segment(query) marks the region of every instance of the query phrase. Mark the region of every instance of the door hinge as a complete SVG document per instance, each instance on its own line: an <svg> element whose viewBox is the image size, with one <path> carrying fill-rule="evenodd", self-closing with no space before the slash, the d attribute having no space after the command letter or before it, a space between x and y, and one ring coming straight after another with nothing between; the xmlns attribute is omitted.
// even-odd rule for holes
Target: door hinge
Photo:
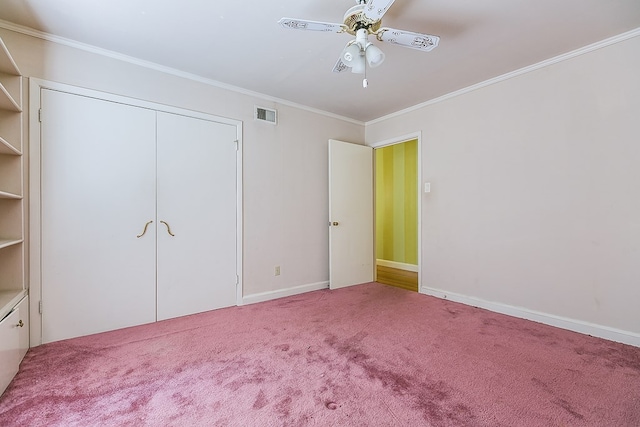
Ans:
<svg viewBox="0 0 640 427"><path fill-rule="evenodd" d="M38 110L38 120L41 124L42 120L42 110L40 107Z"/></svg>
<svg viewBox="0 0 640 427"><path fill-rule="evenodd" d="M235 147L237 152L239 149L239 140L235 140L234 143L235 141Z"/></svg>
<svg viewBox="0 0 640 427"><path fill-rule="evenodd" d="M236 285L240 284L239 283L239 275L236 274Z"/></svg>
<svg viewBox="0 0 640 427"><path fill-rule="evenodd" d="M39 314L42 314L42 301L40 300L38 304L38 308Z"/></svg>

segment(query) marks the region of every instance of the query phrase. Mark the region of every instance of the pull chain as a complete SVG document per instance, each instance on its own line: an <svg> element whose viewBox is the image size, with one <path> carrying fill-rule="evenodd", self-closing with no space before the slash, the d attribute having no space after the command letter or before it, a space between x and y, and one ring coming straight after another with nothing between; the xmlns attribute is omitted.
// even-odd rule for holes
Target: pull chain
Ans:
<svg viewBox="0 0 640 427"><path fill-rule="evenodd" d="M362 84L363 84L363 88L367 88L368 87L367 72L367 67L366 54L366 50L365 48L365 52L364 69L364 78Z"/></svg>

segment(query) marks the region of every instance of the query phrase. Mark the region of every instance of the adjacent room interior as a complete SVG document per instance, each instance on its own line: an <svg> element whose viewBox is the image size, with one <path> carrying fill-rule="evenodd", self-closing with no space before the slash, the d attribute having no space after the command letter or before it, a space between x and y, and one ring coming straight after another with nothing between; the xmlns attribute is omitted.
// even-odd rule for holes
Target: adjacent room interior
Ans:
<svg viewBox="0 0 640 427"><path fill-rule="evenodd" d="M0 425L290 425L561 426L640 426L640 179L640 4L635 0L570 0L553 4L491 0L478 6L445 1L342 0L336 3L284 0L263 4L194 1L181 4L118 1L98 6L74 0L65 6L44 0L4 1L0 17Z"/></svg>

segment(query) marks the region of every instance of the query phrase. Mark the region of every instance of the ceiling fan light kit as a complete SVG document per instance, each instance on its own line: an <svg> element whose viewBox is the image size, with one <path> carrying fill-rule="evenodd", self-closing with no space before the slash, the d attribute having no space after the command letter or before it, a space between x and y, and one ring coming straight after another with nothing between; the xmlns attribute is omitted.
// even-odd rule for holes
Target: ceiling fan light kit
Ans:
<svg viewBox="0 0 640 427"><path fill-rule="evenodd" d="M350 68L353 73L364 74L363 87L367 88L366 67L374 68L382 64L386 55L376 46L367 40L370 34L375 35L378 41L424 51L430 51L438 46L439 40L438 36L424 34L407 31L381 27L383 16L396 0L356 0L357 5L352 7L345 13L342 24L287 18L282 18L277 22L284 28L325 32L342 33L347 33L355 36L355 40L348 42L333 69L337 73L346 71Z"/></svg>

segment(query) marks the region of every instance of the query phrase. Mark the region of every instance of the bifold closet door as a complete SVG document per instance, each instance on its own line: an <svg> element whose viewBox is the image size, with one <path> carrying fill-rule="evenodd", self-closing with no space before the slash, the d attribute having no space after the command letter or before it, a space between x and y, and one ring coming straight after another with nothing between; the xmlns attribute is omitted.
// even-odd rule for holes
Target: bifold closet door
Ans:
<svg viewBox="0 0 640 427"><path fill-rule="evenodd" d="M42 303L43 343L156 321L155 222L151 224L145 235L138 238L147 222L155 219L155 181L156 115L155 111L77 95L42 89L42 106L41 149Z"/></svg>
<svg viewBox="0 0 640 427"><path fill-rule="evenodd" d="M237 174L236 126L180 115L158 112L157 121L157 169L158 173L157 192L158 245L157 282L157 319L161 320L229 306L236 305L236 292Z"/></svg>

